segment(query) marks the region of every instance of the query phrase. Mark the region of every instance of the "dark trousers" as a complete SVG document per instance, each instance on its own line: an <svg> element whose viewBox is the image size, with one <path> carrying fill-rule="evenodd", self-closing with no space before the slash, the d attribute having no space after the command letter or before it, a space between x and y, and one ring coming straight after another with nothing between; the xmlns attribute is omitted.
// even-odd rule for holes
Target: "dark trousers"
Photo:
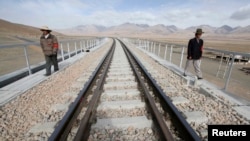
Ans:
<svg viewBox="0 0 250 141"><path fill-rule="evenodd" d="M51 74L51 67L52 63L54 67L54 71L58 71L59 69L58 64L57 55L51 55L49 56L45 55L46 65L45 63L46 69L46 74Z"/></svg>

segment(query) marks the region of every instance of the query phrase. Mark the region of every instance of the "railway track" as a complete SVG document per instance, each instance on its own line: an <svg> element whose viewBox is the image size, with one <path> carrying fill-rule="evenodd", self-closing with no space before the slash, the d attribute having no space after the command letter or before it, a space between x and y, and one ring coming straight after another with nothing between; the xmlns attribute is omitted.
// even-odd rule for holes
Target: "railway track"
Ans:
<svg viewBox="0 0 250 141"><path fill-rule="evenodd" d="M59 123L52 134L49 139L50 141L61 140L143 140L201 140L198 136L178 111L154 80L138 60L126 47L120 40L115 39L113 44L110 50L100 63L97 68L93 73L89 81L86 83L73 104L69 108L63 119Z"/></svg>

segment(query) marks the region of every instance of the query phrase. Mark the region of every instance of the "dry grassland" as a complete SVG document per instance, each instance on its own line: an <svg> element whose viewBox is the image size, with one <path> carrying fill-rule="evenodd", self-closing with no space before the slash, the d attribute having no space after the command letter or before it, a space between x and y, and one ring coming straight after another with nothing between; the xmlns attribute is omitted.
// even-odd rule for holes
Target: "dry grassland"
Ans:
<svg viewBox="0 0 250 141"><path fill-rule="evenodd" d="M27 68L26 60L24 52L24 46L18 46L16 47L4 48L0 48L0 76L25 68ZM43 53L41 47L36 45L32 45L25 48L27 49L28 57L30 65L35 65L41 62L45 61ZM25 43L25 42L16 38L12 36L8 36L3 34L0 34L0 45L9 44L20 44ZM57 36L59 42L61 41L74 39L92 39L93 37L70 36L69 36ZM74 51L75 50L75 46L74 42L69 42L70 50L70 51ZM39 42L39 37L34 36L26 39L31 40L32 40L36 42ZM67 52L68 50L66 42L64 45L63 43L63 50ZM77 45L79 50L79 42ZM59 57L60 55L61 51L60 53L59 51Z"/></svg>
<svg viewBox="0 0 250 141"><path fill-rule="evenodd" d="M250 40L248 39L238 39L226 38L206 37L207 36L201 38L204 40L204 48L211 48L221 50L232 51L237 52L250 53ZM189 38L169 38L165 37L167 38L149 38L155 41L170 43L184 45L182 46L187 46L189 39ZM190 36L190 38L190 39L194 37Z"/></svg>
<svg viewBox="0 0 250 141"><path fill-rule="evenodd" d="M24 47L23 47L19 46L21 47L7 48L1 48L0 51L0 62L1 60L0 67L0 76L5 74L13 72L20 69L25 68L27 67L26 63L26 59L24 53ZM36 46L29 46L28 48L27 46L27 51L29 58L29 63L32 65L38 64L38 63L43 61L44 59L41 48Z"/></svg>

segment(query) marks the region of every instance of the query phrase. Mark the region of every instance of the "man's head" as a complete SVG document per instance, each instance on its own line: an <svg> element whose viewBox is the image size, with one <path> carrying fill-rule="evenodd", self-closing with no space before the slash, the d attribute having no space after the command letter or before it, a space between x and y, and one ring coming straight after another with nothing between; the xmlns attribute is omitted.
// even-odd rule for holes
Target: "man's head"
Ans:
<svg viewBox="0 0 250 141"><path fill-rule="evenodd" d="M40 31L42 31L44 36L45 35L46 35L50 33L51 32L53 31L46 26L42 26L40 29Z"/></svg>
<svg viewBox="0 0 250 141"><path fill-rule="evenodd" d="M201 36L204 32L203 33L202 29L198 28L195 33L195 36L198 38L202 37Z"/></svg>

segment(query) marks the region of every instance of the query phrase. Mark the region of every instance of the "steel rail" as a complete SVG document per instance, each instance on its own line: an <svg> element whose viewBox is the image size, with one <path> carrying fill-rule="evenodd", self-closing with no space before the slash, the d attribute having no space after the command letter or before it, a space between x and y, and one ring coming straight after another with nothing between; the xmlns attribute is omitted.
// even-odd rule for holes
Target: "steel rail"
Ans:
<svg viewBox="0 0 250 141"><path fill-rule="evenodd" d="M132 52L129 52L126 46L120 41L125 52L128 58L131 65L132 65L133 71L135 73L137 80L139 83L139 87L141 87L144 95L145 95L146 103L147 103L150 110L154 119L156 119L152 121L155 121L158 126L159 128L160 126L160 130L157 130L161 132L161 136L163 139L161 140L173 141L174 139L162 116L157 107L154 101L154 100L150 94L148 89L145 84L145 82L141 79L141 75L140 75L138 70L136 70L136 66L135 63L137 64L137 62L134 63L133 64L134 58L131 53ZM139 68L141 69L140 66Z"/></svg>
<svg viewBox="0 0 250 141"><path fill-rule="evenodd" d="M90 128L91 122L90 124L91 118L95 116L93 115L98 103L100 96L102 92L103 82L104 84L104 77L105 79L111 60L111 56L110 59L105 67L104 71L98 82L97 87L94 92L94 94L91 100L87 110L82 120L81 121L80 126L74 139L74 141L79 141L79 140L83 141L88 140L88 139ZM153 116L157 119L158 123L158 124L161 128L162 135L165 141L166 140L172 141L174 140L172 135L171 134L164 121L163 118L157 108L153 99L150 95L147 88L143 81L140 77L139 72L136 68L135 64L133 62L131 55L129 55L127 50L125 48L124 50L127 56L131 66L132 67L134 72L136 75L137 79L139 82L140 88L141 86L144 90L143 92L147 94L145 95L149 98L146 98L148 102L149 100L150 105L149 106L151 110L151 112L153 112L155 116ZM113 51L111 51L112 53L113 56Z"/></svg>
<svg viewBox="0 0 250 141"><path fill-rule="evenodd" d="M88 138L90 130L89 130L91 126L91 121L92 119L95 115L95 111L102 92L103 92L103 86L105 79L105 78L107 75L108 69L111 63L112 58L114 53L115 47L115 43L114 43L111 50L105 60L105 64L102 65L103 70L99 80L96 85L97 85L96 89L94 90L93 95L89 103L89 105L87 111L86 111L84 116L81 121L78 130L74 139L74 141L83 141L88 140Z"/></svg>
<svg viewBox="0 0 250 141"><path fill-rule="evenodd" d="M113 43L112 47L98 66L96 70L93 74L91 78L80 93L76 100L69 109L70 109L66 114L57 127L49 139L49 141L63 141L67 140L67 137L83 106L87 98L87 94L92 85L97 85L97 88L94 90L93 95L89 103L88 108L85 114L80 123L78 130L74 139L74 141L79 141L79 140L83 141L88 140L91 124L95 116L96 108L101 95L105 77L106 77L107 73L113 54L115 46L115 42L113 38ZM127 56L138 82L139 87L141 88L145 96L145 100L147 104L147 106L151 111L154 123L161 129L156 129L158 132L162 140L166 140L170 141L174 140L174 139L163 118L163 117L157 108L155 104L154 100L150 94L145 82L141 79L141 75L137 68L139 68L142 73L149 83L153 85L153 90L157 93L157 97L161 100L162 98L161 104L164 110L166 111L170 109L171 113L174 115L173 120L177 120L180 125L178 129L182 136L185 140L191 140L200 141L200 139L190 126L171 102L170 100L163 92L156 83L154 79L147 72L145 68L133 53L128 49L124 43L119 40ZM97 74L101 73L101 76L97 75ZM97 82L97 84L93 83ZM175 115L177 112L177 116Z"/></svg>
<svg viewBox="0 0 250 141"><path fill-rule="evenodd" d="M152 77L147 71L138 58L128 49L128 51L132 54L133 54L132 56L137 63L138 67L140 67L142 71L142 72L150 85L153 89L157 95L156 95L159 99L161 102L162 107L165 111L169 111L170 113L173 117L171 118L174 122L178 124L178 129L177 129L185 140L189 141L201 141L201 139L200 138L187 122L186 120L181 114L171 101L170 99L157 84L155 80ZM122 42L120 43L124 46L127 46Z"/></svg>
<svg viewBox="0 0 250 141"><path fill-rule="evenodd" d="M97 68L92 74L90 78L86 84L84 85L83 89L79 92L78 96L74 102L73 102L69 108L69 109L63 118L59 123L52 134L49 138L48 141L66 141L69 133L81 110L85 103L86 103L87 97L89 94L91 90L90 88L93 87L94 84L98 78L98 75L97 75L101 70L102 67L105 62L106 58L107 58L110 51L108 51L108 52L101 61L97 67ZM115 46L115 43L113 39L113 41L112 47L110 50Z"/></svg>

